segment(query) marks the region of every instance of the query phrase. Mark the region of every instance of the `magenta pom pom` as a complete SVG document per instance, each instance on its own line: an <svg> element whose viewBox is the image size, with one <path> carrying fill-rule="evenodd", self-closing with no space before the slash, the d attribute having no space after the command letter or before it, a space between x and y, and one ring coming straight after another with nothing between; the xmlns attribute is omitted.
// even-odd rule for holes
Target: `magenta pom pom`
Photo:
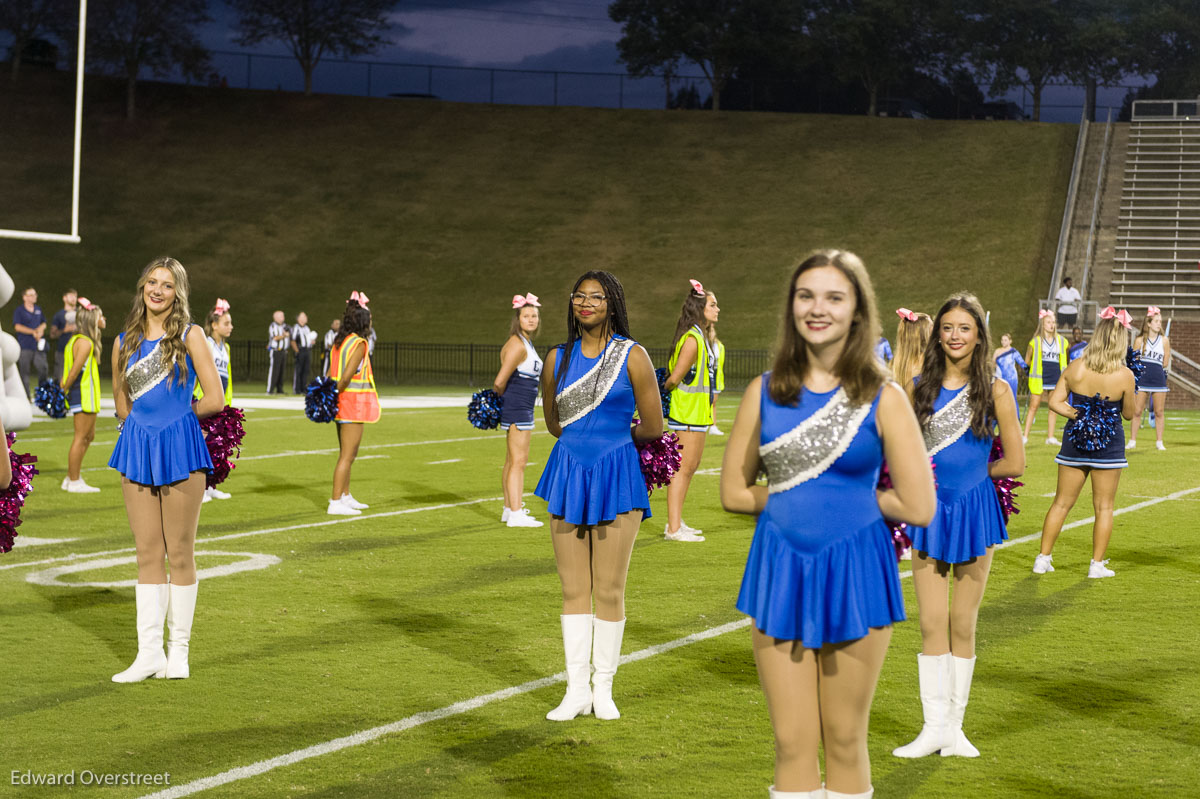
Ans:
<svg viewBox="0 0 1200 799"><path fill-rule="evenodd" d="M10 486L0 492L0 553L6 553L12 550L17 533L15 528L21 524L20 513L26 496L32 489L32 479L38 472L34 465L37 461L36 457L26 453L16 453L11 449L16 439L16 433L8 432L7 439L12 476Z"/></svg>
<svg viewBox="0 0 1200 799"><path fill-rule="evenodd" d="M1025 484L1011 477L995 478L993 481L1006 523L1007 524L1011 516L1020 512L1016 502L1017 497L1015 489ZM989 463L1003 458L1004 452L1000 438L996 436L989 458Z"/></svg>
<svg viewBox="0 0 1200 799"><path fill-rule="evenodd" d="M908 525L903 522L896 521L884 518L890 529L898 561L902 559L904 553L911 548L912 542L906 532ZM887 462L885 460L882 465L879 479L877 485L878 490L884 491L894 488L890 475ZM931 457L930 462L931 469L934 473L936 487L936 465Z"/></svg>
<svg viewBox="0 0 1200 799"><path fill-rule="evenodd" d="M667 432L659 438L651 441L637 444L641 469L648 491L652 493L655 487L664 487L669 484L673 476L680 468L682 457L678 436L672 432Z"/></svg>
<svg viewBox="0 0 1200 799"><path fill-rule="evenodd" d="M206 487L214 488L222 483L236 466L231 460L240 455L240 446L245 434L243 425L244 413L238 408L227 406L217 414L200 420L200 425L205 434L205 441L214 466L206 478Z"/></svg>

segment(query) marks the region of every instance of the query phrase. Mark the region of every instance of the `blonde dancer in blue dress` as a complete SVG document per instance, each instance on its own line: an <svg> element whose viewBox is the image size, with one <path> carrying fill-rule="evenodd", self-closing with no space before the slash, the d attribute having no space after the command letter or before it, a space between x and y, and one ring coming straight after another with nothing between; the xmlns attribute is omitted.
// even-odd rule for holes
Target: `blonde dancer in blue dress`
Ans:
<svg viewBox="0 0 1200 799"><path fill-rule="evenodd" d="M1008 383L995 375L984 311L975 296L964 293L951 296L938 311L913 396L914 409L922 425L926 447L934 462L938 496L937 514L928 526L909 528L913 551L912 566L922 637L922 652L918 656L918 678L924 725L916 740L892 751L898 757L917 758L940 751L942 756L978 757L978 752L961 731L973 677L977 618L991 563L993 546L1008 538L1004 518L992 478L1020 476L1024 468L1024 453L1015 399ZM994 429L998 425L1006 457L989 463Z"/></svg>
<svg viewBox="0 0 1200 799"><path fill-rule="evenodd" d="M543 411L548 431L557 438L534 493L548 502L551 537L563 596L560 620L566 662L567 688L563 701L546 715L548 720L567 721L594 710L597 719L612 720L620 717L612 698L612 682L617 669L625 623L624 590L632 548L641 520L650 516L650 503L634 441L650 441L662 436L662 407L654 370L646 351L631 339L621 283L611 273L590 270L575 283L568 306L568 341L549 352L542 375ZM642 422L630 430L635 408ZM589 689L589 665L596 667Z"/></svg>
<svg viewBox="0 0 1200 799"><path fill-rule="evenodd" d="M881 331L869 278L859 258L845 251L818 251L800 263L789 282L779 352L771 372L751 382L743 398L726 448L720 492L725 510L759 516L737 605L754 619L752 645L776 740L775 783L768 789L771 797L870 797L872 793L867 737L870 706L891 635L891 624L905 618L895 553L885 518L927 524L937 503L918 425L903 390L887 379L872 349ZM876 486L885 455L895 488L877 493ZM822 786L818 747L824 744L827 791ZM768 486L756 482L760 467L766 467Z"/></svg>
<svg viewBox="0 0 1200 799"><path fill-rule="evenodd" d="M188 302L189 285L186 271L176 259L163 257L149 263L138 281L133 308L112 350L113 390L121 431L108 465L123 474L122 491L137 553L138 575L135 593L137 616L138 654L131 667L113 676L113 682L136 682L151 677L185 678L189 676L188 652L197 592L194 545L207 471L213 466L197 419L220 412L224 405L220 382L202 329L191 323ZM205 395L193 406L192 399L197 378ZM164 620L169 627L170 639L166 654L163 649ZM170 583L164 563L170 563Z"/></svg>

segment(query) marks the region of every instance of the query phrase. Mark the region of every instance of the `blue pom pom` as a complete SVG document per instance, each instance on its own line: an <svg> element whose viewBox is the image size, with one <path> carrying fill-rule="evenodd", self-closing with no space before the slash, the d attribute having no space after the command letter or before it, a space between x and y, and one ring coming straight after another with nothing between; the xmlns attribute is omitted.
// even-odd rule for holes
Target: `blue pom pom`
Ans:
<svg viewBox="0 0 1200 799"><path fill-rule="evenodd" d="M670 398L671 392L665 389L665 382L669 375L668 369L660 366L655 372L660 392L663 414L664 418L669 417L670 413Z"/></svg>
<svg viewBox="0 0 1200 799"><path fill-rule="evenodd" d="M306 388L305 407L305 414L310 420L320 423L327 423L335 420L338 410L338 395L337 382L325 375L314 379Z"/></svg>
<svg viewBox="0 0 1200 799"><path fill-rule="evenodd" d="M1142 361L1141 354L1130 346L1127 351L1126 360L1126 366L1134 373L1135 380L1140 380L1145 370L1145 366Z"/></svg>
<svg viewBox="0 0 1200 799"><path fill-rule="evenodd" d="M491 388L474 393L468 406L467 417L473 426L479 429L486 430L496 429L500 421L503 399Z"/></svg>
<svg viewBox="0 0 1200 799"><path fill-rule="evenodd" d="M1075 419L1071 420L1064 431L1067 438L1082 452L1097 452L1106 448L1121 425L1120 411L1106 402L1097 394L1090 398L1078 396L1072 406L1079 412Z"/></svg>
<svg viewBox="0 0 1200 799"><path fill-rule="evenodd" d="M57 381L53 379L49 379L40 384L35 393L34 404L51 418L60 419L66 417L68 409L67 396Z"/></svg>

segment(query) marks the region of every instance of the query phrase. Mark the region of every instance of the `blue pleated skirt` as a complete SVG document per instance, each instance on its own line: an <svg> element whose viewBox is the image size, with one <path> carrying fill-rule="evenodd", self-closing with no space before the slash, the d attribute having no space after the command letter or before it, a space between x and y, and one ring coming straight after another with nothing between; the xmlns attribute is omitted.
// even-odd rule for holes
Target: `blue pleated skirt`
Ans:
<svg viewBox="0 0 1200 799"><path fill-rule="evenodd" d="M1161 364L1154 361L1143 360L1144 371L1137 381L1137 390L1142 392L1159 393L1169 391L1166 374Z"/></svg>
<svg viewBox="0 0 1200 799"><path fill-rule="evenodd" d="M974 558L984 555L989 547L1008 539L1003 513L992 479L985 479L972 488L959 495L950 504L939 500L934 518L928 527L909 526L908 533L913 542L913 549L944 562L953 564L967 562Z"/></svg>
<svg viewBox="0 0 1200 799"><path fill-rule="evenodd" d="M160 428L149 428L140 424L134 414L127 417L108 464L132 482L150 486L162 486L185 480L194 471L212 471L212 462L198 420L194 413L189 412Z"/></svg>
<svg viewBox="0 0 1200 799"><path fill-rule="evenodd" d="M536 495L547 501L549 514L562 517L571 525L590 526L613 520L620 514L641 509L643 519L651 517L648 491L641 470L637 448L631 440L610 450L588 464L577 459L562 441L555 442L535 491Z"/></svg>

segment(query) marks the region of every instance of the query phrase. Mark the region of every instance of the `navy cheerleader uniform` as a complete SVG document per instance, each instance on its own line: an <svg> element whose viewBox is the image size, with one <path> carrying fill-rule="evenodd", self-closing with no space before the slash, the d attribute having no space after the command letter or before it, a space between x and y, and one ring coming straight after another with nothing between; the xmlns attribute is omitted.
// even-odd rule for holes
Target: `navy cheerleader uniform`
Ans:
<svg viewBox="0 0 1200 799"><path fill-rule="evenodd" d="M1153 342L1146 338L1141 349L1141 359L1144 369L1137 381L1137 390L1141 392L1154 393L1163 393L1168 392L1166 373L1163 366L1165 355L1163 337L1161 333Z"/></svg>
<svg viewBox="0 0 1200 799"><path fill-rule="evenodd" d="M499 428L506 431L512 426L516 426L518 430L528 431L534 428L534 411L543 363L529 339L519 336L526 350L526 356L508 380L504 391Z"/></svg>
<svg viewBox="0 0 1200 799"><path fill-rule="evenodd" d="M1107 417L1111 422L1097 441L1085 442L1082 447L1075 443L1073 431L1078 422L1074 419L1068 420L1064 428L1063 440L1060 451L1054 460L1058 464L1080 468L1113 469L1126 468L1124 427L1120 415L1123 404L1122 400L1090 399L1072 393L1068 397L1068 402L1074 407L1081 408L1087 403L1101 402L1109 411ZM1094 449L1086 449L1089 445Z"/></svg>

